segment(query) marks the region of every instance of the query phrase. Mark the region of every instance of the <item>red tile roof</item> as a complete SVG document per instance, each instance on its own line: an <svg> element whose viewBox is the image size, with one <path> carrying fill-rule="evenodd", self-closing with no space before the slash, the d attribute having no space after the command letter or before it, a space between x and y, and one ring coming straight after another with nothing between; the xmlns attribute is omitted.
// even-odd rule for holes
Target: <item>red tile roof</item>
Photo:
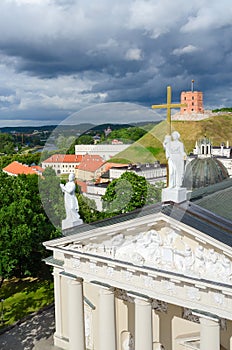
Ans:
<svg viewBox="0 0 232 350"><path fill-rule="evenodd" d="M80 163L82 159L82 155L78 155L60 154L55 154L53 155L47 159L42 162L44 163Z"/></svg>
<svg viewBox="0 0 232 350"><path fill-rule="evenodd" d="M90 155L86 154L88 155L84 155L80 164L77 166L78 170L86 171L91 172L93 172L100 168L105 162L99 155Z"/></svg>
<svg viewBox="0 0 232 350"><path fill-rule="evenodd" d="M24 174L28 175L29 174L38 174L43 172L45 170L38 166L29 166L18 162L18 161L14 161L8 165L4 168L2 170L10 175L15 175Z"/></svg>
<svg viewBox="0 0 232 350"><path fill-rule="evenodd" d="M117 168L115 167L120 168L128 166L128 164L116 163L111 162L107 162L106 164L105 171L107 171L113 167L115 168Z"/></svg>

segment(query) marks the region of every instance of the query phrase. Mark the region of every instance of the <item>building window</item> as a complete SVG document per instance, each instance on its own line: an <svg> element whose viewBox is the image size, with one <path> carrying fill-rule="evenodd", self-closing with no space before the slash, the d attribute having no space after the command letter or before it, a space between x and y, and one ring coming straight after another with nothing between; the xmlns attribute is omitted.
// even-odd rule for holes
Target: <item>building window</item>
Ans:
<svg viewBox="0 0 232 350"><path fill-rule="evenodd" d="M194 100L194 96L192 96L192 100Z"/></svg>

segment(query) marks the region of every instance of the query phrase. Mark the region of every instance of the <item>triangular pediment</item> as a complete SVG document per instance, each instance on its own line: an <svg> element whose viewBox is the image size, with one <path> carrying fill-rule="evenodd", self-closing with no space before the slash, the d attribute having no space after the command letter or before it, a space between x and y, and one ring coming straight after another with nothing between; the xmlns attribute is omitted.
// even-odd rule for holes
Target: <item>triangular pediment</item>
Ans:
<svg viewBox="0 0 232 350"><path fill-rule="evenodd" d="M74 240L70 240L59 246L68 251L74 251L103 259L112 259L117 265L117 262L128 263L131 265L162 271L172 271L179 275L229 284L232 284L232 255L231 248L207 234L165 215L162 212L155 215L150 215L142 219L137 218L133 220L99 230L94 230L88 233L88 237L80 235Z"/></svg>

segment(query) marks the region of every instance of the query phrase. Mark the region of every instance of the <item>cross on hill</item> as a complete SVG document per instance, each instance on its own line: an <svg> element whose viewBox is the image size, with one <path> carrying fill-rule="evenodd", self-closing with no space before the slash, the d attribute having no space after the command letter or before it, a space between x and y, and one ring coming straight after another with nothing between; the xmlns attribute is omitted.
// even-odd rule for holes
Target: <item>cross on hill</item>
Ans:
<svg viewBox="0 0 232 350"><path fill-rule="evenodd" d="M152 105L152 109L159 109L166 108L167 110L167 122L168 128L167 132L170 136L171 134L171 109L174 108L186 107L187 106L186 104L176 103L172 103L171 100L171 95L172 93L171 86L167 86L167 102L166 104L156 105Z"/></svg>

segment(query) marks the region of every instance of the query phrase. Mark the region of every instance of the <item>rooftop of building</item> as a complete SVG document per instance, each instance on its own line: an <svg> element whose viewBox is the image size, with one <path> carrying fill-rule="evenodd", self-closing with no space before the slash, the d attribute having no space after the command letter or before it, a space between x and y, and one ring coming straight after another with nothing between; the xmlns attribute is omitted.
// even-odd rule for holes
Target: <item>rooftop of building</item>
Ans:
<svg viewBox="0 0 232 350"><path fill-rule="evenodd" d="M163 206L159 203L152 205L143 207L127 213L115 216L114 217L102 220L89 224L83 224L63 231L64 236L68 236L90 231L95 229L112 225L116 225L120 223L139 218L143 219L146 216L160 213L177 220L180 222L200 231L225 244L231 246L232 244L232 217L227 218L205 208L199 203L196 204L187 200L185 203L177 204L171 202L167 205ZM218 198L223 201L223 197L219 198L219 191L218 193ZM232 205L230 200L230 210Z"/></svg>
<svg viewBox="0 0 232 350"><path fill-rule="evenodd" d="M98 155L91 155L87 154L83 156L81 163L77 166L78 170L88 171L89 172L93 172L100 168L105 162L102 157L101 157Z"/></svg>
<svg viewBox="0 0 232 350"><path fill-rule="evenodd" d="M78 155L62 154L54 154L47 159L42 162L45 163L80 163L82 159L82 155Z"/></svg>
<svg viewBox="0 0 232 350"><path fill-rule="evenodd" d="M25 174L25 175L34 174L40 175L45 170L39 166L36 165L30 166L21 163L17 161L14 161L2 169L5 172L12 175L16 175Z"/></svg>

